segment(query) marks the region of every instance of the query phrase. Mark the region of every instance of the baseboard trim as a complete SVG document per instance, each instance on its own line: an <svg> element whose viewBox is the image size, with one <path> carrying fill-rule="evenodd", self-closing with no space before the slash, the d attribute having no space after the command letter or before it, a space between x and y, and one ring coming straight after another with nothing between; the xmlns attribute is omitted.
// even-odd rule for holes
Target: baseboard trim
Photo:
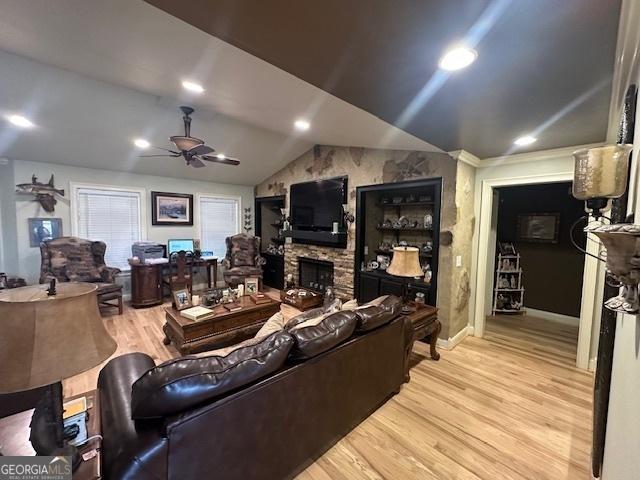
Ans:
<svg viewBox="0 0 640 480"><path fill-rule="evenodd" d="M439 338L437 342L437 346L441 347L443 349L448 350L452 350L457 345L465 338L473 332L469 333L471 326L467 326L462 329L454 336L447 339L443 339Z"/></svg>
<svg viewBox="0 0 640 480"><path fill-rule="evenodd" d="M559 323L575 326L579 326L580 322L580 318L562 314L540 310L528 307L525 307L527 315L528 315Z"/></svg>

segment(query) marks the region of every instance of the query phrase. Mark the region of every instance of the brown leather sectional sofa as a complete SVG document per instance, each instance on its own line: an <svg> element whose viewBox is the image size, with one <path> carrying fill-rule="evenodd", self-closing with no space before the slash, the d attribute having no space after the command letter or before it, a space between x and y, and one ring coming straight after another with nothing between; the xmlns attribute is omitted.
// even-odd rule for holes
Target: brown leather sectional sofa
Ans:
<svg viewBox="0 0 640 480"><path fill-rule="evenodd" d="M282 331L272 334L260 344L229 355L229 359L184 357L156 366L150 357L141 353L128 354L111 360L100 373L98 384L100 394L103 435L103 461L105 478L122 480L197 479L280 480L294 477L397 392L406 378L407 368L406 353L412 339L411 322L399 315L400 300L392 296L380 305L352 312L341 311L328 316L319 330ZM240 361L234 355L247 357Z"/></svg>

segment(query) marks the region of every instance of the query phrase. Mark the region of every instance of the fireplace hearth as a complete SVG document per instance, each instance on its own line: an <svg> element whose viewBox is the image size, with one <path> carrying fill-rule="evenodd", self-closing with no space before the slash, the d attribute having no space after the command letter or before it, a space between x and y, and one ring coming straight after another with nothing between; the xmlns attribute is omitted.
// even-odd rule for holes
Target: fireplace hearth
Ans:
<svg viewBox="0 0 640 480"><path fill-rule="evenodd" d="M329 287L333 287L334 283L334 266L333 262L304 257L297 257L298 263L298 270L299 286L320 292L324 292Z"/></svg>

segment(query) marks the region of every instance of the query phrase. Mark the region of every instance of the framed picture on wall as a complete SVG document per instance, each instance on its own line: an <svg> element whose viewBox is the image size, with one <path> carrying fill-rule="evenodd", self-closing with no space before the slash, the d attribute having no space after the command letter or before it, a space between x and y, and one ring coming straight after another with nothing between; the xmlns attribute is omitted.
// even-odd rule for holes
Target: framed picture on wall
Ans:
<svg viewBox="0 0 640 480"><path fill-rule="evenodd" d="M152 209L152 225L165 226L193 226L193 195L163 192L157 192L151 191Z"/></svg>
<svg viewBox="0 0 640 480"><path fill-rule="evenodd" d="M523 242L546 243L557 243L559 238L560 213L528 213L526 214L519 214L517 218L517 240Z"/></svg>
<svg viewBox="0 0 640 480"><path fill-rule="evenodd" d="M40 243L46 240L49 240L61 237L63 233L62 226L62 222L61 218L29 218L28 223L30 243L30 247L39 247Z"/></svg>

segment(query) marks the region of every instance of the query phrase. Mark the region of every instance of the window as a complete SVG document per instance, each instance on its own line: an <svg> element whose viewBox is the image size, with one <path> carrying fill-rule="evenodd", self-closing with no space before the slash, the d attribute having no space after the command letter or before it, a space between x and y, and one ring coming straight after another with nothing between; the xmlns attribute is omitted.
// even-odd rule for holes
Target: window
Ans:
<svg viewBox="0 0 640 480"><path fill-rule="evenodd" d="M240 232L239 224L240 198L204 196L199 196L199 215L201 251L210 251L218 258L224 258L226 251L225 239Z"/></svg>
<svg viewBox="0 0 640 480"><path fill-rule="evenodd" d="M97 186L86 186L72 185L74 205L74 235L91 240L99 240L106 243L105 263L109 266L117 267L123 270L130 270L127 260L131 255L131 247L134 242L142 240L144 225L142 218L144 190L125 189Z"/></svg>

